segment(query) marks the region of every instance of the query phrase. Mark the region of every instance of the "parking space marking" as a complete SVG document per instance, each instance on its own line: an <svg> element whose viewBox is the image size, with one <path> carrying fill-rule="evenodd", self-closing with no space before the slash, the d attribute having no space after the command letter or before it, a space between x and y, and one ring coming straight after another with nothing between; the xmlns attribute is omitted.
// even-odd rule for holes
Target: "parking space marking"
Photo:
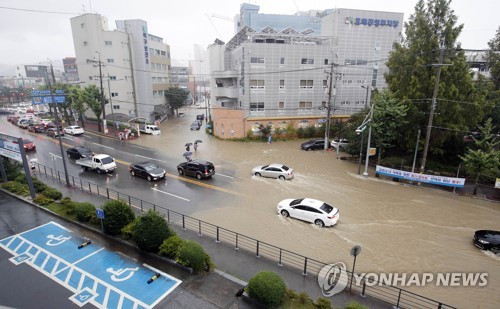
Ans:
<svg viewBox="0 0 500 309"><path fill-rule="evenodd" d="M160 190L155 188L151 188L152 190L165 194L181 199L189 202L190 200L176 195Z"/></svg>
<svg viewBox="0 0 500 309"><path fill-rule="evenodd" d="M159 271L147 265L141 265L124 256L93 244L78 248L86 239L73 235L71 231L56 223L51 222L37 228L0 240L0 247L14 255L10 260L15 264L24 263L29 265L74 293L69 299L80 307L89 302L99 308L152 308L177 287L182 281L164 273L151 285L146 282Z"/></svg>

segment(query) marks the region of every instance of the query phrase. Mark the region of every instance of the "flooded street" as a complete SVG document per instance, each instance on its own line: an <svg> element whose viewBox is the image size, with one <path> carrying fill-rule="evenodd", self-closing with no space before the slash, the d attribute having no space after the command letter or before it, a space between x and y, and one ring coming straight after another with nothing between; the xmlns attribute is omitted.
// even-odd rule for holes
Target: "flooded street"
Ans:
<svg viewBox="0 0 500 309"><path fill-rule="evenodd" d="M472 242L474 231L481 229L500 230L500 204L451 194L443 191L409 186L375 177L372 169L369 177L357 175L357 164L338 159L334 151L301 151L299 147L303 140L267 143L222 141L206 135L203 130L190 132L189 125L195 118L195 113L204 113L204 110L188 110L185 117L172 119L162 124L160 136L145 136L134 143L166 151L166 155L178 158L180 163L185 148L184 144L200 138L203 142L193 157L212 161L216 167L217 177L233 177L228 189L243 193L244 197L235 197L230 204L213 205L207 195L207 205L198 205L194 217L326 263L343 262L351 269L353 260L348 251L355 245L360 245L362 250L356 261L356 272L440 273L456 272L463 273L488 273L488 284L484 287L437 287L433 286L404 288L417 293L462 308L497 308L500 301L500 257L477 249ZM322 200L340 209L340 222L333 227L320 229L311 224L293 219L285 219L276 213L276 204L283 199L308 197ZM269 163L282 163L295 169L295 178L289 182L251 176L252 167Z"/></svg>

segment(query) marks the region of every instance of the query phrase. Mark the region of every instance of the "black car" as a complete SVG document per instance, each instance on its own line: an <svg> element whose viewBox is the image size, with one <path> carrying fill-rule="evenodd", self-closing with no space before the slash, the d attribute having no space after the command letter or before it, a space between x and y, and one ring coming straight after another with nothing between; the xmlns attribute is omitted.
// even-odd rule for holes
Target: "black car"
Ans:
<svg viewBox="0 0 500 309"><path fill-rule="evenodd" d="M193 122L190 127L190 130L200 130L201 125L199 121L197 120Z"/></svg>
<svg viewBox="0 0 500 309"><path fill-rule="evenodd" d="M62 130L58 133L57 130L56 128L48 128L47 130L46 128L45 134L50 137L58 137L58 134L59 134L62 136L64 136L64 131L62 131Z"/></svg>
<svg viewBox="0 0 500 309"><path fill-rule="evenodd" d="M69 158L73 158L78 159L88 157L90 157L95 154L89 149L81 146L75 146L77 147L70 148L66 151Z"/></svg>
<svg viewBox="0 0 500 309"><path fill-rule="evenodd" d="M324 139L314 139L316 140L311 140L307 142L301 144L301 149L304 150L308 151L311 150L324 149L325 145L325 143Z"/></svg>
<svg viewBox="0 0 500 309"><path fill-rule="evenodd" d="M132 176L137 176L145 178L149 181L157 180L161 179L165 177L166 171L155 164L151 162L141 162L137 163L132 163L129 167L129 171Z"/></svg>
<svg viewBox="0 0 500 309"><path fill-rule="evenodd" d="M500 231L486 230L479 230L474 233L473 239L475 246L483 250L488 250L494 253L500 253Z"/></svg>
<svg viewBox="0 0 500 309"><path fill-rule="evenodd" d="M28 129L30 132L39 133L44 133L46 130L45 125L41 124L37 124L33 123L28 125Z"/></svg>
<svg viewBox="0 0 500 309"><path fill-rule="evenodd" d="M180 163L177 167L178 173L181 175L185 175L195 177L199 180L205 178L205 179L209 178L215 174L215 170L214 165L210 162L202 160L192 160L192 161Z"/></svg>

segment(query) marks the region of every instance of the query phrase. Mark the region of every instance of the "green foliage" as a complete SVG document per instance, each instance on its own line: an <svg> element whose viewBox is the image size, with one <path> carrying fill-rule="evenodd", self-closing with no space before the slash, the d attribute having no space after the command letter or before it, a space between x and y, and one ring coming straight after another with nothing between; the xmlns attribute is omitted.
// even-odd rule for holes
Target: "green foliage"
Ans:
<svg viewBox="0 0 500 309"><path fill-rule="evenodd" d="M140 216L137 221L136 225L134 229L133 238L136 243L140 249L147 251L154 252L158 252L159 248L163 241L173 235L172 231L163 217L157 212L151 209L148 212Z"/></svg>
<svg viewBox="0 0 500 309"><path fill-rule="evenodd" d="M360 304L354 301L349 301L344 307L344 309L369 309L368 307Z"/></svg>
<svg viewBox="0 0 500 309"><path fill-rule="evenodd" d="M160 255L164 255L171 259L176 259L179 249L183 244L184 241L177 235L173 235L168 238L164 240L162 244L160 245L159 250Z"/></svg>
<svg viewBox="0 0 500 309"><path fill-rule="evenodd" d="M297 136L299 138L305 138L306 136L306 132L304 128L301 127L296 130Z"/></svg>
<svg viewBox="0 0 500 309"><path fill-rule="evenodd" d="M36 193L40 193L44 191L44 190L49 187L46 184L34 177L32 177L32 182ZM19 174L15 179L15 181L27 185L28 183L26 175L23 173L21 174Z"/></svg>
<svg viewBox="0 0 500 309"><path fill-rule="evenodd" d="M123 227L121 231L122 237L123 239L128 240L133 238L134 234L135 227L137 223L139 218L135 218L135 219L124 227Z"/></svg>
<svg viewBox="0 0 500 309"><path fill-rule="evenodd" d="M194 241L190 240L185 240L178 251L177 258L177 262L182 265L189 267L198 272L202 271L207 268L210 264L210 260L209 256L205 253L203 249L199 244Z"/></svg>
<svg viewBox="0 0 500 309"><path fill-rule="evenodd" d="M96 117L97 118L98 128L99 132L101 129L101 117L102 113L101 96L100 90L96 86L91 84L84 88L80 95L80 99L86 103L87 109L90 108Z"/></svg>
<svg viewBox="0 0 500 309"><path fill-rule="evenodd" d="M1 183L1 187L9 191L18 195L25 196L26 196L30 195L29 186L15 181L10 181L2 184Z"/></svg>
<svg viewBox="0 0 500 309"><path fill-rule="evenodd" d="M117 235L121 233L122 228L134 220L135 216L130 206L126 203L122 201L116 200L111 200L106 202L103 206L103 210L105 214L105 219L103 220L103 224L105 232L111 235Z"/></svg>
<svg viewBox="0 0 500 309"><path fill-rule="evenodd" d="M22 172L22 164L12 159L8 159L4 157L2 157L2 162L4 166L8 180L13 180L17 178Z"/></svg>
<svg viewBox="0 0 500 309"><path fill-rule="evenodd" d="M68 215L72 215L75 213L75 209L78 204L78 202L72 201L70 197L65 197L61 200L61 204L65 209L65 210Z"/></svg>
<svg viewBox="0 0 500 309"><path fill-rule="evenodd" d="M326 298L321 297L319 298L318 298L314 304L315 308L320 309L331 309L331 302L330 300Z"/></svg>
<svg viewBox="0 0 500 309"><path fill-rule="evenodd" d="M250 297L255 300L264 305L272 307L277 307L283 302L286 290L285 284L280 276L274 272L270 271L260 271L257 275L250 279L247 287L247 291Z"/></svg>
<svg viewBox="0 0 500 309"><path fill-rule="evenodd" d="M54 200L60 200L62 197L62 193L57 190L53 188L48 187L41 193L44 195L53 199Z"/></svg>
<svg viewBox="0 0 500 309"><path fill-rule="evenodd" d="M74 212L78 221L83 222L89 222L92 218L96 216L95 213L95 206L92 204L87 202L83 202L77 204L74 210Z"/></svg>
<svg viewBox="0 0 500 309"><path fill-rule="evenodd" d="M54 201L53 199L49 197L44 195L45 194L38 194L33 200L33 202L39 205L44 206L45 206L52 203Z"/></svg>
<svg viewBox="0 0 500 309"><path fill-rule="evenodd" d="M315 137L316 135L317 130L316 129L314 126L310 126L305 129L305 137L312 138L310 137Z"/></svg>
<svg viewBox="0 0 500 309"><path fill-rule="evenodd" d="M183 89L176 86L168 89L164 92L167 99L172 110L177 110L181 107L185 105L186 99L188 98L189 92Z"/></svg>

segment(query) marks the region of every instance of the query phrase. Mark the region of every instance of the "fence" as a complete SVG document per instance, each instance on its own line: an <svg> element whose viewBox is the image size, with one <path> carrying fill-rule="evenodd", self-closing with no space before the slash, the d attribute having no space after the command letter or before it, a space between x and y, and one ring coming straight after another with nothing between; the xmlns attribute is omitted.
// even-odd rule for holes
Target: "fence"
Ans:
<svg viewBox="0 0 500 309"><path fill-rule="evenodd" d="M72 186L81 190L111 200L121 200L142 213L151 209L162 213L169 224L175 224L186 230L197 232L199 236L207 236L213 238L218 243L222 243L233 246L235 250L242 250L257 257L266 259L279 265L300 271L302 275L317 277L321 269L328 264L287 250L204 221L180 213L159 205L142 200L109 188L100 186L96 184L70 175L70 182ZM364 280L361 287L355 285L351 288L363 296L370 296L386 302L398 308L456 308L437 301L397 287L370 280ZM37 163L36 167L39 175L55 178L61 183L61 173L64 178L64 173ZM352 272L346 270L349 280L353 280Z"/></svg>

